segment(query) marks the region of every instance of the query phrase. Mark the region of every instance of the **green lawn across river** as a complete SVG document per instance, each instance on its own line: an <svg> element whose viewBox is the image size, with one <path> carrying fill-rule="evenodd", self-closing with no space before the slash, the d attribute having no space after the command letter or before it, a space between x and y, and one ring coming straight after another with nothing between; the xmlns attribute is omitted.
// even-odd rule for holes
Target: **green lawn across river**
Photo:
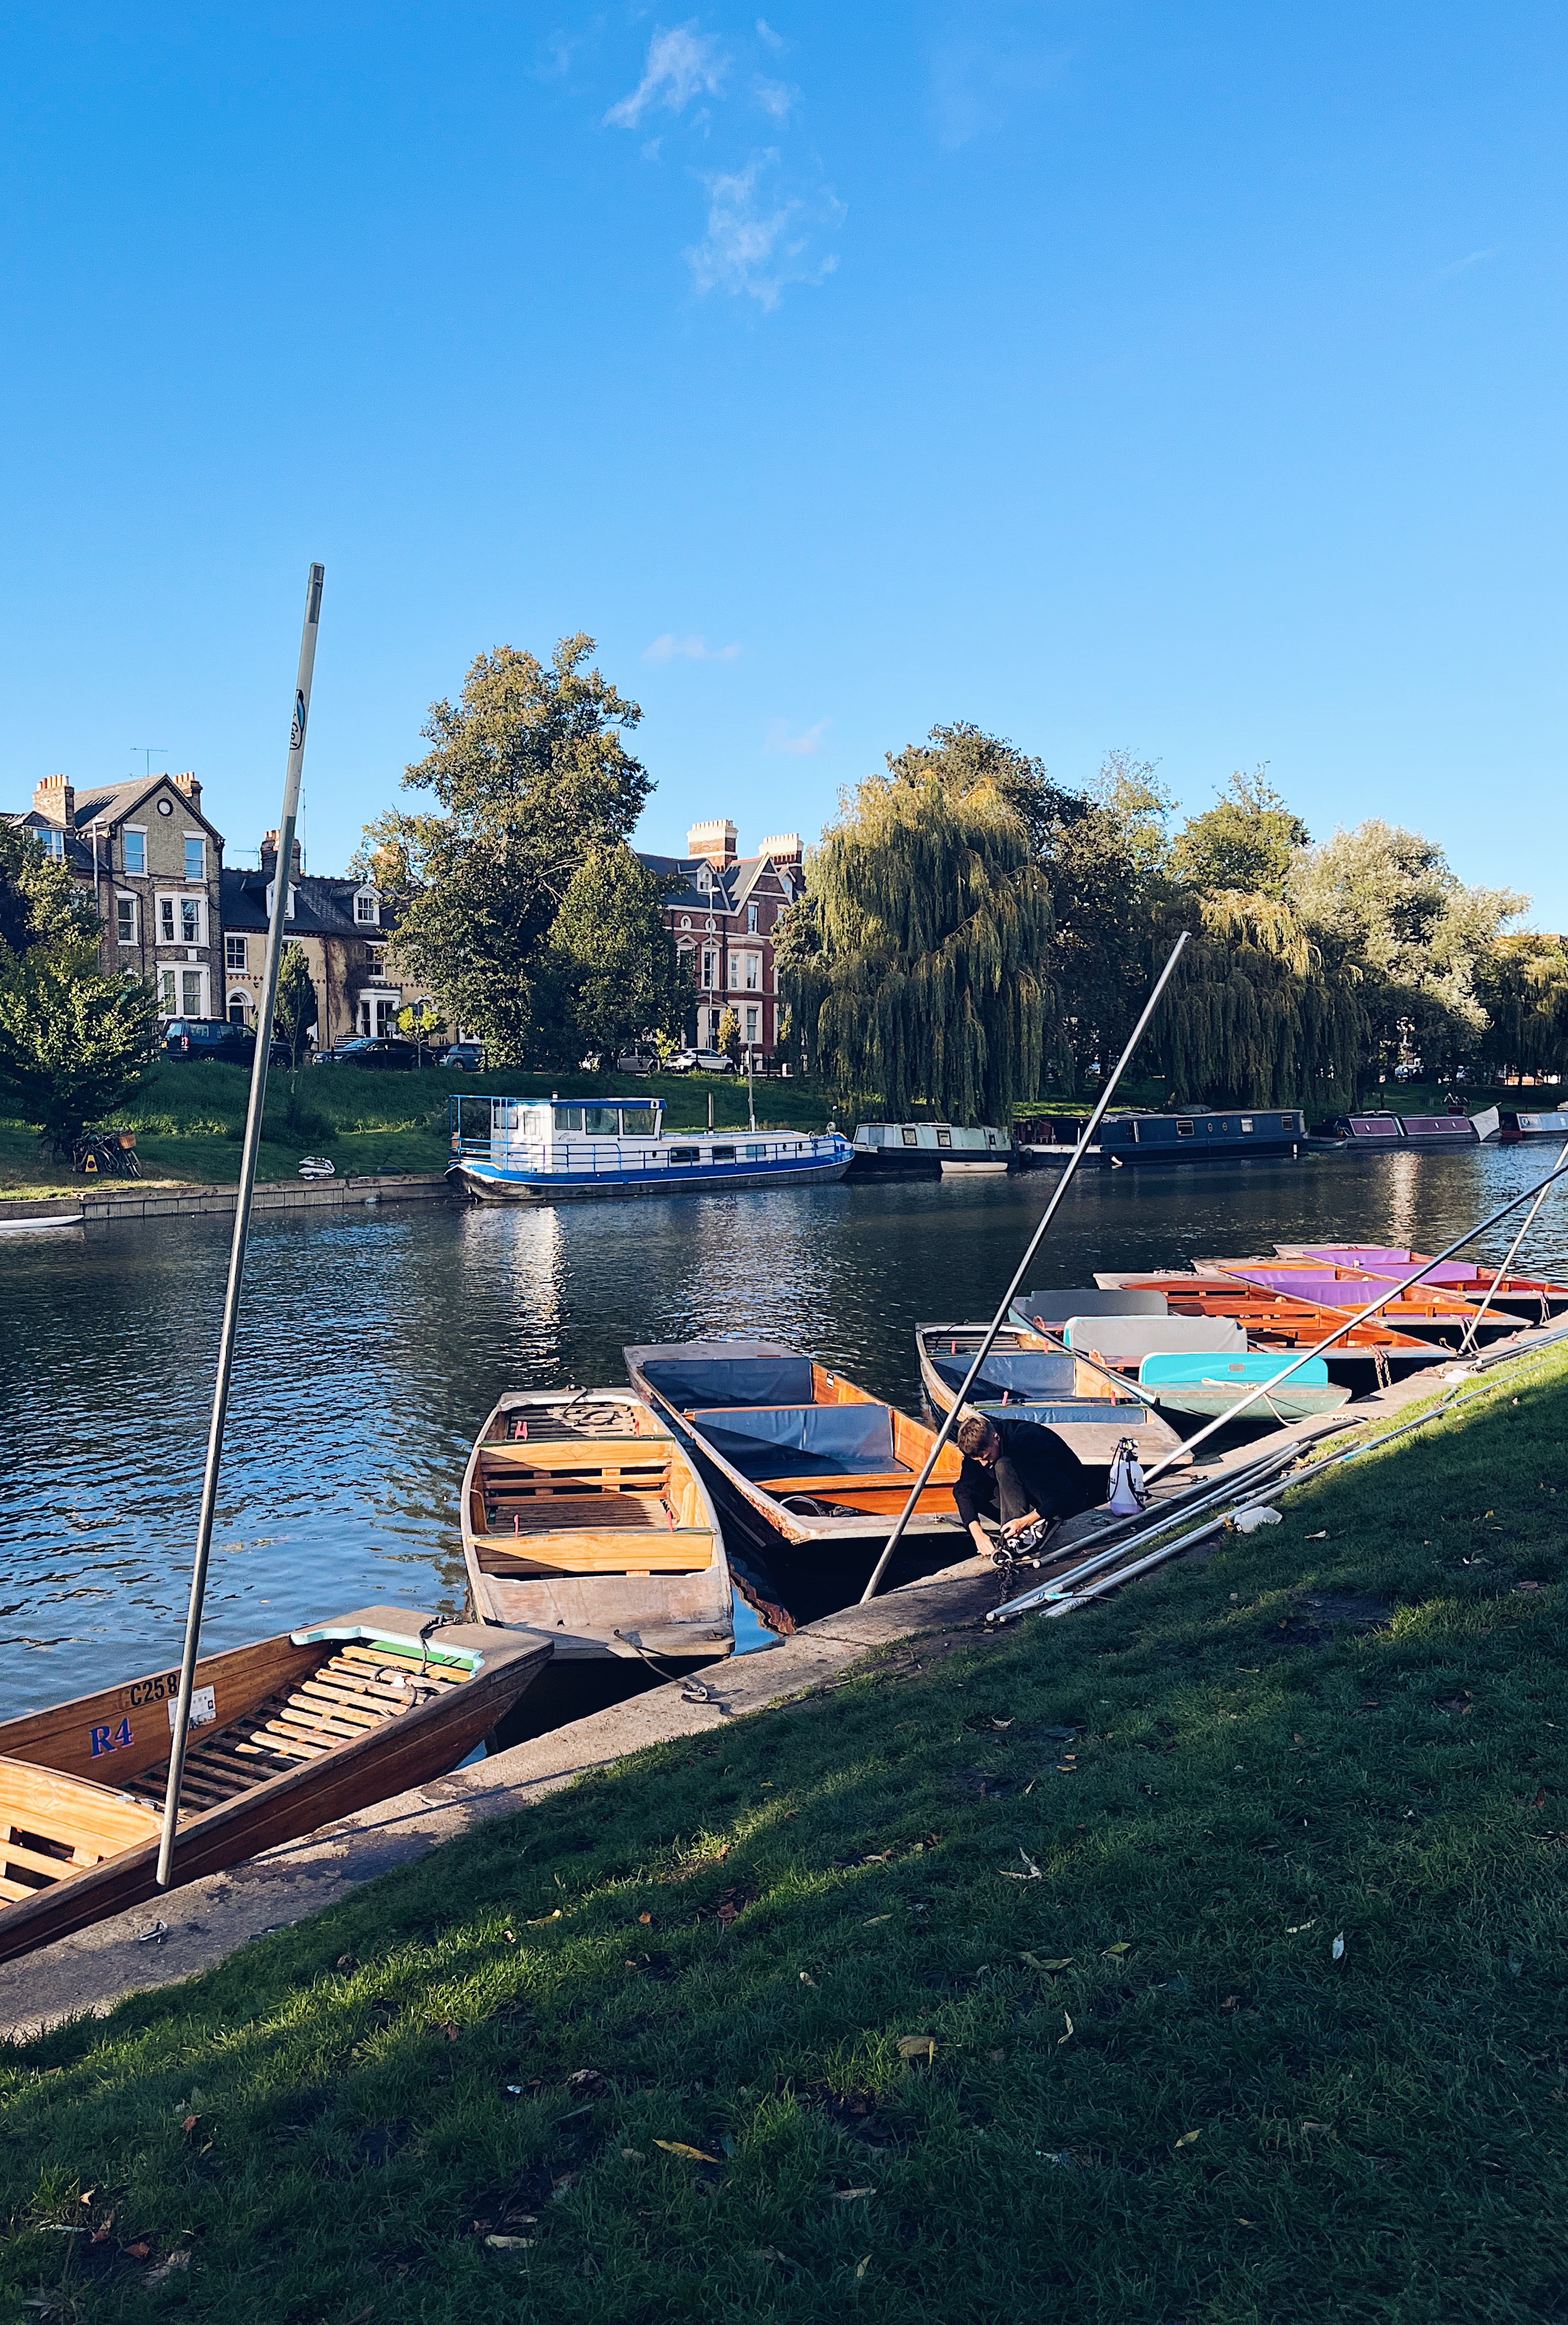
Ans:
<svg viewBox="0 0 1568 2325"><path fill-rule="evenodd" d="M829 1694L626 1761L369 1886L327 1915L259 1941L213 1972L10 2052L0 2069L1 2283L29 2316L134 2323L171 2315L248 2325L477 2325L477 2320L866 2320L1093 2325L1517 2324L1568 2317L1568 1705L1564 1705L1567 1359L1559 1351L1507 1368L1463 1413L1299 1491L1283 1523L1155 1574L1081 1615L895 1649Z"/></svg>

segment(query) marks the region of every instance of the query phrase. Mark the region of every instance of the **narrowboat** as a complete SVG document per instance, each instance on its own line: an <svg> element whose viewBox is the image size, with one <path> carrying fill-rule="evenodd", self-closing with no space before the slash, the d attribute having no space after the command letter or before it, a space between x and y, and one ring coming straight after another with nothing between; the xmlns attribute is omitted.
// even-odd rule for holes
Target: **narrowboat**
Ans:
<svg viewBox="0 0 1568 2325"><path fill-rule="evenodd" d="M692 1666L729 1654L734 1644L732 1581L719 1523L707 1490L688 1453L642 1401L623 1388L586 1392L514 1392L501 1397L470 1453L462 1489L462 1540L474 1605L481 1621L551 1641L557 1691L576 1664L658 1658Z"/></svg>
<svg viewBox="0 0 1568 2325"><path fill-rule="evenodd" d="M981 1412L1026 1419L1055 1431L1084 1467L1111 1467L1121 1439L1131 1438L1145 1467L1179 1449L1179 1438L1116 1373L1059 1348L1037 1332L1014 1326L999 1331L968 1402ZM941 1414L953 1409L988 1328L983 1324L918 1324L916 1344L922 1382L933 1408Z"/></svg>
<svg viewBox="0 0 1568 2325"><path fill-rule="evenodd" d="M977 1173L1000 1174L1009 1169L1013 1150L1008 1134L990 1125L968 1127L944 1123L861 1123L853 1140L851 1171L852 1176L964 1177Z"/></svg>
<svg viewBox="0 0 1568 2325"><path fill-rule="evenodd" d="M1084 1161L1098 1160L1102 1167L1230 1162L1298 1156L1309 1144L1305 1118L1299 1108L1216 1111L1195 1107L1178 1113L1111 1113L1102 1119L1095 1145L1086 1150Z"/></svg>
<svg viewBox="0 0 1568 2325"><path fill-rule="evenodd" d="M1568 1144L1568 1111L1531 1112L1509 1111L1500 1115L1500 1136L1504 1143L1540 1138Z"/></svg>
<svg viewBox="0 0 1568 2325"><path fill-rule="evenodd" d="M1250 1349L1286 1348L1295 1355L1314 1350L1320 1342L1344 1325L1344 1312L1290 1292L1273 1292L1230 1275L1180 1271L1096 1275L1104 1288L1157 1290L1166 1297L1172 1315L1227 1318L1242 1326ZM1343 1383L1358 1393L1446 1359L1446 1349L1374 1320L1354 1326L1324 1353L1332 1380Z"/></svg>
<svg viewBox="0 0 1568 2325"><path fill-rule="evenodd" d="M708 1467L725 1527L736 1512L750 1540L820 1551L880 1543L905 1503L936 1433L785 1343L737 1338L628 1347L623 1352L632 1389ZM964 1533L951 1492L962 1465L956 1450L945 1445L909 1524L910 1534L945 1536L956 1559L964 1556Z"/></svg>
<svg viewBox="0 0 1568 2325"><path fill-rule="evenodd" d="M464 1095L450 1099L450 1159L446 1176L460 1191L480 1201L549 1202L828 1183L844 1178L853 1153L842 1135L746 1131L663 1133L663 1100L536 1100ZM479 1135L470 1135L477 1108L487 1108Z"/></svg>
<svg viewBox="0 0 1568 2325"><path fill-rule="evenodd" d="M1337 1117L1329 1127L1351 1151L1387 1153L1479 1145L1482 1136L1476 1121L1458 1111L1436 1116L1401 1116L1381 1110Z"/></svg>
<svg viewBox="0 0 1568 2325"><path fill-rule="evenodd" d="M457 1625L413 1610L374 1606L198 1662L173 1858L176 1882L191 1882L447 1772L479 1744L548 1665L549 1641ZM63 1705L0 1724L0 1961L14 1958L153 1897L180 1671L158 1669Z"/></svg>

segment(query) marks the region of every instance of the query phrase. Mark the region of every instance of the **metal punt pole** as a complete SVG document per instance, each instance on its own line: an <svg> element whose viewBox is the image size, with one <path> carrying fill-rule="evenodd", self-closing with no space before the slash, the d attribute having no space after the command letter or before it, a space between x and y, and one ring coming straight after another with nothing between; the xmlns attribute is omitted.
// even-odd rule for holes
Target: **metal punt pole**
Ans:
<svg viewBox="0 0 1568 2325"><path fill-rule="evenodd" d="M309 570L283 796L266 955L216 1380L210 1420L178 1699L171 1711L172 1737L156 1877L159 1888L168 1888L173 1876L174 1843L198 1655L262 1124L291 875L325 569L314 563Z"/></svg>
<svg viewBox="0 0 1568 2325"><path fill-rule="evenodd" d="M963 1411L972 1387L1009 1312L1010 1307L1062 1201L1079 1162L1092 1143L1124 1070L1134 1053L1190 937L1185 930L1177 938L1123 1050L1103 1088L1078 1144L1075 1147L969 1368L956 1398L938 1428L923 1467L897 1520L862 1594L861 1604L872 1601L939 1457Z"/></svg>
<svg viewBox="0 0 1568 2325"><path fill-rule="evenodd" d="M1489 1288L1488 1292L1468 1327L1459 1347L1459 1352L1462 1356L1474 1345L1475 1338L1503 1278L1508 1273L1517 1254L1535 1220L1545 1198L1547 1189L1543 1187L1514 1238ZM1559 1154L1559 1167L1568 1164L1568 1143L1565 1143Z"/></svg>
<svg viewBox="0 0 1568 2325"><path fill-rule="evenodd" d="M1568 1170L1567 1162L1560 1163L1536 1186L1523 1189L1413 1272L1363 1309L1349 1316L1338 1328L1204 1427L1146 1471L1146 1483L1150 1482L1180 1456L1191 1450L1327 1348L1331 1347L1458 1252L1532 1196L1541 1194Z"/></svg>

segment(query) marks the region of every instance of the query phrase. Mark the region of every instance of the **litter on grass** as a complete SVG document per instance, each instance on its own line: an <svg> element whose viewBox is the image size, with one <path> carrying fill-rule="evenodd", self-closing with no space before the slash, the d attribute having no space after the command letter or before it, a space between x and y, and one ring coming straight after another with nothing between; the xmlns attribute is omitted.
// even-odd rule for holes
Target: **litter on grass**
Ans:
<svg viewBox="0 0 1568 2325"><path fill-rule="evenodd" d="M1042 1879L1043 1876L1038 1864L1020 1848L1019 1853L1026 1869L1020 1872L1008 1868L1001 1868L1001 1876L1019 1881L1028 1881Z"/></svg>

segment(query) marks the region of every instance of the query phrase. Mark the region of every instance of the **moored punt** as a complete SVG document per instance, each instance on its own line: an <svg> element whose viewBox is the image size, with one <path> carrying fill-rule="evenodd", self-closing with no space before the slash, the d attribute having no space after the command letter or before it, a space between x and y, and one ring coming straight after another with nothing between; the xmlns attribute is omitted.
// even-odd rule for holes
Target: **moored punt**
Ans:
<svg viewBox="0 0 1568 2325"><path fill-rule="evenodd" d="M670 1137L664 1135L662 1100L541 1101L463 1094L451 1098L449 1181L477 1201L533 1203L827 1183L843 1178L850 1167L851 1147L838 1133L696 1132ZM469 1135L476 1108L488 1108L482 1135Z"/></svg>
<svg viewBox="0 0 1568 2325"><path fill-rule="evenodd" d="M1401 1273L1387 1268L1378 1273L1316 1260L1272 1261L1212 1259L1201 1264L1264 1289L1300 1295L1324 1307L1353 1314L1370 1304L1381 1292L1403 1283ZM1471 1334L1479 1302L1420 1281L1395 1292L1379 1311L1392 1328L1454 1345ZM1485 1339L1495 1338L1515 1329L1510 1317L1489 1314L1474 1336Z"/></svg>
<svg viewBox="0 0 1568 2325"><path fill-rule="evenodd" d="M1076 1288L1044 1287L1018 1295L1012 1303L1010 1313L1016 1323L1039 1332L1054 1329L1075 1316L1136 1314L1162 1315L1168 1311L1165 1295L1158 1292Z"/></svg>
<svg viewBox="0 0 1568 2325"><path fill-rule="evenodd" d="M1177 1436L1115 1373L1098 1367L1030 1330L1004 1327L998 1334L969 1399L971 1404L984 1413L1003 1413L1054 1429L1082 1465L1110 1468L1122 1438L1133 1439L1139 1460L1147 1466L1180 1447ZM937 1413L952 1411L988 1328L982 1324L920 1324L915 1331L922 1383Z"/></svg>
<svg viewBox="0 0 1568 2325"><path fill-rule="evenodd" d="M641 1400L623 1388L581 1392L517 1392L500 1399L471 1451L462 1489L463 1542L472 1596L481 1620L553 1641L558 1690L575 1664L659 1658L696 1663L728 1654L734 1644L731 1578L716 1514L691 1456Z"/></svg>
<svg viewBox="0 0 1568 2325"><path fill-rule="evenodd" d="M633 1389L703 1456L732 1499L720 1504L727 1524L732 1503L761 1521L768 1538L789 1544L823 1547L879 1540L902 1509L936 1433L787 1345L755 1338L628 1347L623 1352ZM909 1526L913 1535L961 1533L952 1491L962 1464L955 1446L945 1445Z"/></svg>
<svg viewBox="0 0 1568 2325"><path fill-rule="evenodd" d="M198 1662L173 1860L176 1883L193 1881L447 1772L467 1755L549 1663L549 1643L454 1625L406 1609L374 1606ZM9 1959L153 1896L179 1671L163 1669L0 1726L0 1960Z"/></svg>
<svg viewBox="0 0 1568 2325"><path fill-rule="evenodd" d="M852 1176L940 1177L1006 1172L1012 1158L1011 1141L1005 1132L989 1125L967 1127L943 1123L862 1123L857 1125L853 1143Z"/></svg>
<svg viewBox="0 0 1568 2325"><path fill-rule="evenodd" d="M1152 1353L1142 1358L1138 1369L1139 1388L1162 1410L1208 1420L1222 1415L1251 1396L1260 1383L1270 1382L1296 1360L1285 1353L1251 1351L1240 1356ZM1283 1425L1337 1410L1349 1400L1351 1391L1347 1385L1332 1383L1324 1358L1311 1357L1286 1380L1248 1405L1247 1417L1252 1421L1271 1420Z"/></svg>
<svg viewBox="0 0 1568 2325"><path fill-rule="evenodd" d="M1174 1271L1096 1278L1109 1287L1158 1290L1166 1296L1172 1314L1228 1318L1242 1327L1251 1349L1287 1348L1295 1355L1309 1350L1344 1324L1344 1312L1288 1293L1271 1293L1231 1276ZM1360 1391L1443 1360L1448 1351L1430 1342L1370 1320L1352 1327L1324 1354L1331 1378Z"/></svg>
<svg viewBox="0 0 1568 2325"><path fill-rule="evenodd" d="M1421 1280L1480 1302L1491 1294L1490 1304L1505 1312L1545 1322L1568 1305L1568 1285L1517 1274L1503 1274L1491 1291L1496 1269L1459 1259L1434 1264L1425 1255L1406 1248L1363 1245L1275 1246L1281 1259L1320 1260L1365 1270L1374 1275L1401 1277L1416 1268L1428 1268Z"/></svg>

